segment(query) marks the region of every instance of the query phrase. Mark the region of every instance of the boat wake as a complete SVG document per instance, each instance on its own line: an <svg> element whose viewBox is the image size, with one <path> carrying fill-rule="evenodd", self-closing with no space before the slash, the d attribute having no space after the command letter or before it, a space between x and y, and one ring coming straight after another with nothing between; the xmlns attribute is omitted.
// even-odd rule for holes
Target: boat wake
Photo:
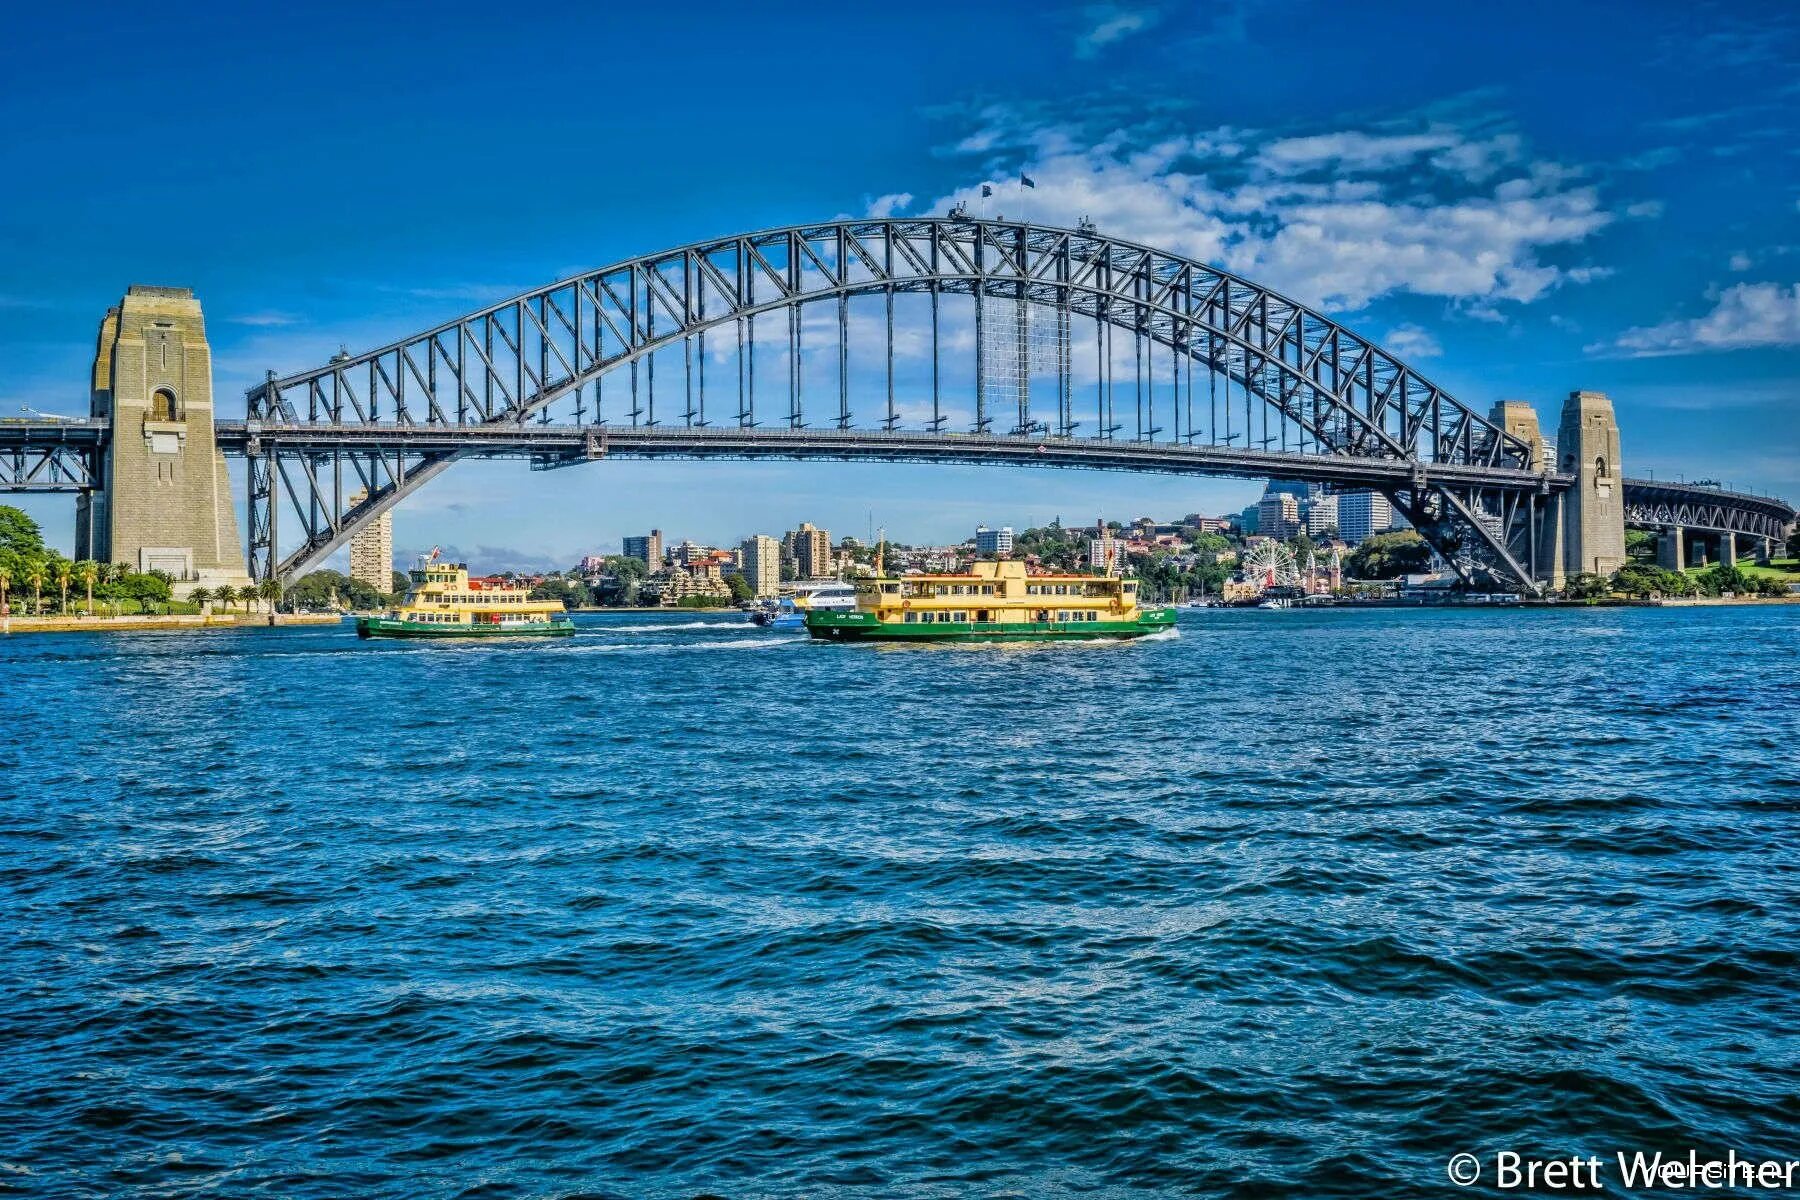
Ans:
<svg viewBox="0 0 1800 1200"><path fill-rule="evenodd" d="M574 654L638 655L735 650L767 651L806 643L809 639L802 637L758 637L754 638L632 643L613 642L598 644L562 644L544 649L547 653Z"/></svg>
<svg viewBox="0 0 1800 1200"><path fill-rule="evenodd" d="M714 629L735 629L748 630L756 628L749 620L737 621L706 621L635 624L631 623L582 625L584 631L620 633L663 632Z"/></svg>

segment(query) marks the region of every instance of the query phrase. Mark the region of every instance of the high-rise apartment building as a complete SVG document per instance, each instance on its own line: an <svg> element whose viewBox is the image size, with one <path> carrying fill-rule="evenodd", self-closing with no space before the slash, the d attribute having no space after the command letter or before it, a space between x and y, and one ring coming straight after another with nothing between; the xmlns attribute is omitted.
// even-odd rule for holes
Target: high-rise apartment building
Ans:
<svg viewBox="0 0 1800 1200"><path fill-rule="evenodd" d="M1299 503L1292 493L1286 491L1266 493L1258 503L1258 533L1277 539L1285 539L1293 536L1301 529Z"/></svg>
<svg viewBox="0 0 1800 1200"><path fill-rule="evenodd" d="M1338 495L1321 495L1311 499L1306 508L1305 517L1305 529L1310 536L1317 538L1332 530L1337 529L1339 524L1338 511Z"/></svg>
<svg viewBox="0 0 1800 1200"><path fill-rule="evenodd" d="M393 536L391 511L386 511L352 537L349 549L350 577L365 583L379 593L386 594L393 591ZM366 496L366 492L359 492L351 498L351 505L359 504Z"/></svg>
<svg viewBox="0 0 1800 1200"><path fill-rule="evenodd" d="M978 526L975 536L975 548L978 555L988 556L1011 555L1014 547L1014 531L1010 526L995 530L984 525Z"/></svg>
<svg viewBox="0 0 1800 1200"><path fill-rule="evenodd" d="M831 578L834 574L829 532L804 521L792 534L793 555L795 560L798 577L802 579Z"/></svg>
<svg viewBox="0 0 1800 1200"><path fill-rule="evenodd" d="M1123 575L1126 561L1124 540L1106 531L1088 540L1088 562L1091 567L1115 576Z"/></svg>
<svg viewBox="0 0 1800 1200"><path fill-rule="evenodd" d="M1375 534L1387 531L1394 523L1394 511L1391 503L1385 495L1374 491L1354 491L1340 494L1336 497L1339 535L1347 544L1356 545Z"/></svg>
<svg viewBox="0 0 1800 1200"><path fill-rule="evenodd" d="M625 557L636 558L644 562L651 571L655 571L663 567L664 557L662 535L660 530L653 530L646 536L626 537L623 541L623 553Z"/></svg>
<svg viewBox="0 0 1800 1200"><path fill-rule="evenodd" d="M779 592L781 548L778 540L767 535L759 534L744 540L740 548L740 560L743 576L756 597L773 597Z"/></svg>

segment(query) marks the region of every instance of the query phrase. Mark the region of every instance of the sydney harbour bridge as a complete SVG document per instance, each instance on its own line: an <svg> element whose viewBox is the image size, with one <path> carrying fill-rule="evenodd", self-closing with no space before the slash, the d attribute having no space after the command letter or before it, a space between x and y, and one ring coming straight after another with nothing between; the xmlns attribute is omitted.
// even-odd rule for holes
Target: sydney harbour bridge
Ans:
<svg viewBox="0 0 1800 1200"><path fill-rule="evenodd" d="M1796 518L1792 507L1773 498L1624 477L1610 402L1592 392L1571 393L1552 438L1525 403L1477 405L1454 396L1375 343L1302 304L1208 264L1099 233L954 214L946 217L832 221L701 241L558 281L385 346L265 380L247 393L244 420L214 419L208 354L197 304L184 289L134 287L102 323L89 418L0 421L0 490L78 492L78 549L116 562L184 564L187 579L218 573L287 578L315 567L363 526L462 459L517 457L545 470L613 458L811 459L1011 465L1303 480L1382 492L1470 585L1539 592L1576 572L1620 566L1625 525L1663 531L1665 562L1680 564L1685 538L1711 538L1727 562L1743 547L1765 555ZM247 558L238 541L221 453L247 461Z"/></svg>

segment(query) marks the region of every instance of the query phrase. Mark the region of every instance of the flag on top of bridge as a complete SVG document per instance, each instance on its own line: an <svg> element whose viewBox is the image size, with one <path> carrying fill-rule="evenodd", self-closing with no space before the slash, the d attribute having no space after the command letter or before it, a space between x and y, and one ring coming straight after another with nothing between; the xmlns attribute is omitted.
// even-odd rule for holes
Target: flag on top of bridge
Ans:
<svg viewBox="0 0 1800 1200"><path fill-rule="evenodd" d="M1035 181L1021 170L1020 177L1020 182L1023 187L1035 189Z"/></svg>
<svg viewBox="0 0 1800 1200"><path fill-rule="evenodd" d="M984 183L981 187L981 195L983 199L993 196L993 190L991 185Z"/></svg>

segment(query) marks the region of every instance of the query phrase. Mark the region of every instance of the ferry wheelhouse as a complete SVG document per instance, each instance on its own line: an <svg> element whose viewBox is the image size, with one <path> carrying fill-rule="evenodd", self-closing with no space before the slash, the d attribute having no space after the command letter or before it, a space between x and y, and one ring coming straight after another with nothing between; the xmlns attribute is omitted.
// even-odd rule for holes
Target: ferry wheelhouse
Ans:
<svg viewBox="0 0 1800 1200"><path fill-rule="evenodd" d="M867 578L856 583L857 605L853 611L809 610L804 620L811 636L823 639L917 641L968 640L1052 640L1137 637L1174 628L1174 608L1140 606L1137 579L1069 574L1030 575L1021 561L977 561L967 574L933 574Z"/></svg>
<svg viewBox="0 0 1800 1200"><path fill-rule="evenodd" d="M410 638L414 639L573 635L575 629L560 600L530 601L527 589L489 586L469 578L466 564L438 562L428 557L409 573L409 589L405 604L385 613L357 618L358 636L365 638Z"/></svg>

